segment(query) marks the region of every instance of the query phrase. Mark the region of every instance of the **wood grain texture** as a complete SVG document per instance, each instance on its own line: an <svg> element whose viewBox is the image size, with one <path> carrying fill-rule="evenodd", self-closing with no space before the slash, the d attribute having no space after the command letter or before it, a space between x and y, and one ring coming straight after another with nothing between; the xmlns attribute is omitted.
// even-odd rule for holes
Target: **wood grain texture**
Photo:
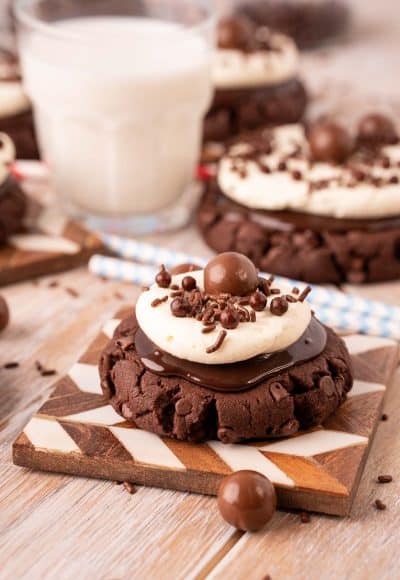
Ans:
<svg viewBox="0 0 400 580"><path fill-rule="evenodd" d="M123 480L170 489L215 495L222 478L233 471L242 468L262 470L276 486L280 507L303 509L335 515L348 515L375 430L380 418L385 389L398 361L399 350L396 343L377 349L375 340L371 339L373 351L367 351L368 338L361 337L365 351L357 355L355 395L348 399L322 427L285 441L285 450L273 441L227 446L217 443L191 444L147 434L127 423L108 404L101 391L97 367L101 352L109 340L102 329L67 375L58 380L51 395L24 429L13 445L13 460L16 465L47 471L116 480ZM115 323L129 314L129 306L125 306L111 317ZM352 339L353 347L358 345L355 334ZM320 454L324 454L324 462L317 461ZM336 453L345 447L348 453ZM325 470L325 463L329 465L329 470Z"/></svg>
<svg viewBox="0 0 400 580"><path fill-rule="evenodd" d="M113 483L34 472L18 468L11 464L10 444L26 422L48 396L53 379L40 377L33 367L36 358L64 373L83 350L90 339L118 306L119 301L114 294L117 289L133 302L138 290L128 287L94 280L83 268L57 276L60 288L48 290L49 279L42 279L37 287L28 282L2 290L12 308L13 324L1 335L0 366L9 360L20 360L21 367L13 371L0 371L0 579L98 579L149 578L175 579L198 578L260 579L269 573L274 580L338 580L391 580L398 576L400 446L398 427L400 420L400 372L396 376L384 408L390 419L379 424L376 436L350 517L342 521L335 518L314 515L310 524L301 524L297 514L278 513L266 531L252 536L232 531L219 519L214 498L140 487L132 497ZM400 47L398 0L365 1L350 0L358 10L355 30L348 43L305 55L302 66L303 76L318 100L316 109L323 111L334 105L339 112L381 107L400 113L400 93L398 56ZM150 241L208 257L209 252L192 227L176 234L150 237ZM400 305L400 282L380 285L345 287L346 291ZM378 473L392 473L394 483L380 487L374 482ZM378 496L389 506L385 512L377 512L372 504ZM65 292L65 287L75 287L81 295L75 300ZM365 101L359 108L360 93ZM230 7L230 0L220 0Z"/></svg>
<svg viewBox="0 0 400 580"><path fill-rule="evenodd" d="M66 253L58 251L45 251L41 250L33 251L27 248L12 245L0 246L0 286L3 286L75 268L86 263L94 253L103 251L103 245L98 237L73 221L66 220L65 224L57 234L61 238L76 245L77 251L73 253ZM32 221L32 229L28 229L19 236L24 243L29 245L29 235L37 233ZM33 186L27 182L26 187L30 206L38 207L33 193L28 191ZM51 236L47 236L49 249L52 245ZM41 209L36 209L39 214ZM34 213L30 209L28 213Z"/></svg>

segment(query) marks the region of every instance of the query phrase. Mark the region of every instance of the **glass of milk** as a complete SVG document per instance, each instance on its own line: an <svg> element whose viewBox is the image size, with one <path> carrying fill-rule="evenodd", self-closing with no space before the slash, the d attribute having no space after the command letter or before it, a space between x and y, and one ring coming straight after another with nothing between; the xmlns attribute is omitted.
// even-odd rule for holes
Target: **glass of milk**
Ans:
<svg viewBox="0 0 400 580"><path fill-rule="evenodd" d="M25 88L32 101L41 153L49 167L54 188L66 207L75 214L85 217L93 226L136 234L178 227L187 221L196 197L194 177L201 144L203 118L212 99L211 60L214 37L214 20L211 0L42 0L17 0L15 10L18 22L18 37Z"/></svg>

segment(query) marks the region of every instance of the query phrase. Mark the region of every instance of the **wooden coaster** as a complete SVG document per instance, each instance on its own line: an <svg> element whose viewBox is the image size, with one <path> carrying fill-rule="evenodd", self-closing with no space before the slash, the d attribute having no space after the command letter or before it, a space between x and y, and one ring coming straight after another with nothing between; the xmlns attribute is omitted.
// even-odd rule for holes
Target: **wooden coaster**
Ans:
<svg viewBox="0 0 400 580"><path fill-rule="evenodd" d="M0 286L59 272L74 268L86 263L92 254L103 251L103 246L99 238L77 223L72 221L59 211L53 208L41 205L28 195L28 212L25 231L20 234L9 237L7 246L0 246Z"/></svg>
<svg viewBox="0 0 400 580"><path fill-rule="evenodd" d="M268 440L242 444L227 445L214 441L202 444L191 444L161 437L138 429L129 424L108 405L102 394L97 369L99 355L122 318L127 314L127 310L118 313L115 319L109 321L85 353L65 377L58 381L49 399L27 425L14 443L13 458L15 464L36 469L121 481L126 480L140 484L216 495L218 484L223 476L240 469L252 469L267 475L276 485L280 507L301 509L343 516L349 512L380 416L386 388L398 361L398 344L390 340L354 335L344 337L353 358L355 371L355 384L346 402L322 427L282 440Z"/></svg>

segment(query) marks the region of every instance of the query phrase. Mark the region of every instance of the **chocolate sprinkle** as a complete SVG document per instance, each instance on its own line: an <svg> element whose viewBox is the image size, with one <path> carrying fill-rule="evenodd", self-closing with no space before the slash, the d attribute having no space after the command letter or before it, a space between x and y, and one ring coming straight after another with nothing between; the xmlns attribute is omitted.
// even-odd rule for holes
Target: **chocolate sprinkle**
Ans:
<svg viewBox="0 0 400 580"><path fill-rule="evenodd" d="M386 510L387 505L383 503L380 499L376 499L374 503L375 506L377 510L381 511Z"/></svg>
<svg viewBox="0 0 400 580"><path fill-rule="evenodd" d="M14 369L19 367L19 363L17 362L12 361L12 362L5 363L3 366L4 369Z"/></svg>
<svg viewBox="0 0 400 580"><path fill-rule="evenodd" d="M156 307L160 305L168 300L168 296L167 295L161 298L157 298L152 301L151 304L152 307Z"/></svg>
<svg viewBox="0 0 400 580"><path fill-rule="evenodd" d="M211 324L207 326L205 326L202 330L202 334L206 334L210 333L217 328L215 324Z"/></svg>
<svg viewBox="0 0 400 580"><path fill-rule="evenodd" d="M211 354L217 351L222 345L224 341L227 334L226 330L221 330L214 344L207 348L206 351L207 354Z"/></svg>
<svg viewBox="0 0 400 580"><path fill-rule="evenodd" d="M381 484L384 484L389 483L393 481L393 477L390 475L379 475L377 479L377 482Z"/></svg>
<svg viewBox="0 0 400 580"><path fill-rule="evenodd" d="M307 286L301 293L298 298L299 303L300 302L304 302L304 301L310 293L312 289L311 288L310 286Z"/></svg>
<svg viewBox="0 0 400 580"><path fill-rule="evenodd" d="M74 298L78 298L80 295L78 291L73 288L69 287L66 287L65 290L70 296Z"/></svg>
<svg viewBox="0 0 400 580"><path fill-rule="evenodd" d="M382 413L381 420L382 421L387 421L389 418L387 414L385 412L383 415Z"/></svg>

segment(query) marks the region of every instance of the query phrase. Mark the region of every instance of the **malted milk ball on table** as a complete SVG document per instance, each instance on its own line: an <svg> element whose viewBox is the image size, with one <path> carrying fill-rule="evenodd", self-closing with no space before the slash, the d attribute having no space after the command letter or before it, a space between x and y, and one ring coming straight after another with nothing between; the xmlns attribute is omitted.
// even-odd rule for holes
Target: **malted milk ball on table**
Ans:
<svg viewBox="0 0 400 580"><path fill-rule="evenodd" d="M262 529L270 520L275 513L277 500L274 486L268 478L258 472L249 470L242 470L234 473L223 479L219 487L217 501L220 512L225 521L236 528L243 531L257 531Z"/></svg>

